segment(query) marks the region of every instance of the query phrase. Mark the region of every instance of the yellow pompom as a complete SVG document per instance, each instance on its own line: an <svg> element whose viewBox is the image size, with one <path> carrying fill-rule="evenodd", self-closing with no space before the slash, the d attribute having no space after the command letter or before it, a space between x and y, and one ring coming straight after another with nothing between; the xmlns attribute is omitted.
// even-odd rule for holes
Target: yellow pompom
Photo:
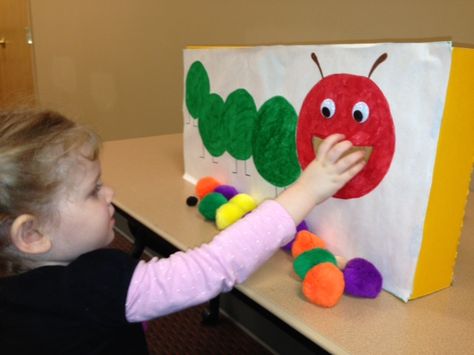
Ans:
<svg viewBox="0 0 474 355"><path fill-rule="evenodd" d="M246 212L237 205L229 202L224 204L217 209L216 214L216 225L219 230L223 230L241 218Z"/></svg>
<svg viewBox="0 0 474 355"><path fill-rule="evenodd" d="M251 211L257 207L257 203L256 202L250 195L242 193L240 193L233 197L229 202L236 205L246 213L250 212Z"/></svg>

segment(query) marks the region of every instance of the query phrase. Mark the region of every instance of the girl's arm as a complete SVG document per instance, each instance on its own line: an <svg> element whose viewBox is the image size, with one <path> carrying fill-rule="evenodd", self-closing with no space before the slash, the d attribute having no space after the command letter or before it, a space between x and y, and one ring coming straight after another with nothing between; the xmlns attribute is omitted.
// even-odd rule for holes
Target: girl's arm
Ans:
<svg viewBox="0 0 474 355"><path fill-rule="evenodd" d="M170 256L159 260L155 258L148 262L141 261L134 272L129 289L126 304L126 317L132 323L156 318L207 301L222 292L228 291L236 284L245 281L249 275L274 254L277 249L287 243L294 237L296 226L314 206L331 196L363 168L363 163L359 162L362 157L362 153L353 153L343 158L339 158L351 147L350 141L342 141L343 135L334 135L327 138L320 146L316 159L307 167L298 181L284 192L274 201L270 200L263 203L254 211L219 234L210 243L186 252L178 252Z"/></svg>
<svg viewBox="0 0 474 355"><path fill-rule="evenodd" d="M148 320L161 316L195 305L203 303L223 292L231 290L233 286L246 280L249 275L274 254L277 249L287 243L294 237L296 230L294 222L283 207L272 199L263 203L255 210L220 233L209 243L192 250L174 253L170 257L160 259L154 258L148 262L141 261L135 269L128 292L126 306L126 317L128 321L133 322Z"/></svg>

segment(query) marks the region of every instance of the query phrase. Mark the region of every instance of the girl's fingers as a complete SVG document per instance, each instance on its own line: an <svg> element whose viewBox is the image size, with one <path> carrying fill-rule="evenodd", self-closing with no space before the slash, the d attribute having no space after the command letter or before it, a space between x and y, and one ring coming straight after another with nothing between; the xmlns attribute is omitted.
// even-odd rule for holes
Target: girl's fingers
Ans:
<svg viewBox="0 0 474 355"><path fill-rule="evenodd" d="M327 154L332 148L335 144L339 142L345 138L343 134L332 134L324 139L322 143L320 145L318 151L318 160L320 160L325 159Z"/></svg>
<svg viewBox="0 0 474 355"><path fill-rule="evenodd" d="M344 141L340 141L333 145L326 155L326 160L329 162L334 163L339 160L340 157L352 147L352 143L351 142L347 140L342 140Z"/></svg>
<svg viewBox="0 0 474 355"><path fill-rule="evenodd" d="M339 159L335 165L336 171L338 173L342 173L353 166L359 162L364 159L365 153L362 151L356 151Z"/></svg>
<svg viewBox="0 0 474 355"><path fill-rule="evenodd" d="M342 181L347 182L360 172L364 167L366 164L365 160L362 160L348 169L340 175Z"/></svg>

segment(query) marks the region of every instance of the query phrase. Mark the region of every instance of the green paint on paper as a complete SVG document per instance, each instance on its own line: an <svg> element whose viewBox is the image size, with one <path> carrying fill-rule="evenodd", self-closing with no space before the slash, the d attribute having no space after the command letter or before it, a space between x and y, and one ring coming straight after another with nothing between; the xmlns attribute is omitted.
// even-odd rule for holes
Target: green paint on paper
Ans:
<svg viewBox="0 0 474 355"><path fill-rule="evenodd" d="M240 160L246 160L250 158L252 154L252 142L254 126L257 116L257 109L254 100L247 90L243 89L237 89L228 96L224 108L223 116L225 131L226 149L233 158Z"/></svg>
<svg viewBox="0 0 474 355"><path fill-rule="evenodd" d="M256 168L259 173L265 180L278 187L284 187L289 185L297 179L301 171L296 152L296 136L297 114L291 104L284 98L280 96L276 96L266 101L259 109L254 131L253 144L253 157Z"/></svg>
<svg viewBox="0 0 474 355"><path fill-rule="evenodd" d="M187 108L192 117L196 119L201 118L201 114L204 107L205 103L208 99L210 92L210 84L208 75L205 68L201 62L195 61L191 66L188 71L186 79L186 97L185 99Z"/></svg>
<svg viewBox="0 0 474 355"><path fill-rule="evenodd" d="M214 93L209 95L202 108L198 123L198 127L201 138L205 147L212 156L217 157L221 155L225 152L224 122L222 118L222 115L224 107L224 100L217 94Z"/></svg>

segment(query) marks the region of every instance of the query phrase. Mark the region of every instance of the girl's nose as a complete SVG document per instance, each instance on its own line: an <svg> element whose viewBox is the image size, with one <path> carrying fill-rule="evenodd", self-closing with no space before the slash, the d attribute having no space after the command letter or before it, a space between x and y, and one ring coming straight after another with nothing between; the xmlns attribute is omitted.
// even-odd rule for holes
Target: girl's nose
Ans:
<svg viewBox="0 0 474 355"><path fill-rule="evenodd" d="M112 202L114 194L114 190L110 187L105 185L103 187L104 194L107 202L110 203Z"/></svg>

